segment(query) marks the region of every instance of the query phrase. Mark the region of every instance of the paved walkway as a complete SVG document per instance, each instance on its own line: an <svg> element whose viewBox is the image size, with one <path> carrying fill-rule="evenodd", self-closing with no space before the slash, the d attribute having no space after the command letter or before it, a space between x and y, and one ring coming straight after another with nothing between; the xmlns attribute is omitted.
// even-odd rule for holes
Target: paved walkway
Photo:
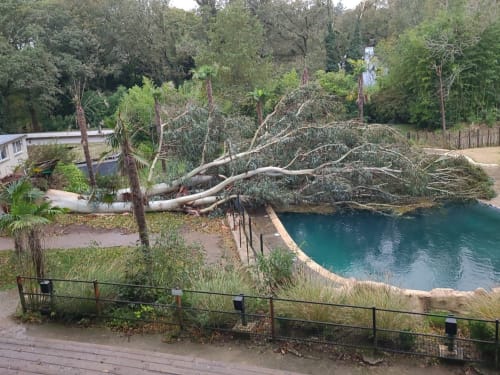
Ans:
<svg viewBox="0 0 500 375"><path fill-rule="evenodd" d="M42 339L20 339L0 337L0 373L4 375L19 374L75 375L110 374L130 375L151 374L190 375L198 374L215 375L266 375L300 375L298 373L213 361L185 356L115 347L77 342Z"/></svg>

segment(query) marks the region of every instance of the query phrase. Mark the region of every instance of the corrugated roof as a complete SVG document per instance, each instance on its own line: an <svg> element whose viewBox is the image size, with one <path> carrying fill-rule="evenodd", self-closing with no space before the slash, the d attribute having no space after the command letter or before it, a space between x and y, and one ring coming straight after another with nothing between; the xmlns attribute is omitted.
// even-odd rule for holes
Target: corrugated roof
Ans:
<svg viewBox="0 0 500 375"><path fill-rule="evenodd" d="M78 130L74 131L65 131L47 132L29 133L27 134L28 138L32 139L45 138L53 138L76 137L80 137L82 133ZM88 136L104 136L115 133L113 129L103 129L99 132L98 130L87 130Z"/></svg>
<svg viewBox="0 0 500 375"><path fill-rule="evenodd" d="M6 144L14 141L20 138L26 137L26 134L0 134L0 145Z"/></svg>

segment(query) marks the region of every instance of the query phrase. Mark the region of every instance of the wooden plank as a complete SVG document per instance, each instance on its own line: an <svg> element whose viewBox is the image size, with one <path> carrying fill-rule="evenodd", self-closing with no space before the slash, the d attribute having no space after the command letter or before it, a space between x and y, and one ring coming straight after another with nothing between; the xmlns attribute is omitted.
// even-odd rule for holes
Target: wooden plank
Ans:
<svg viewBox="0 0 500 375"><path fill-rule="evenodd" d="M22 340L11 338L0 338L0 369L5 368L14 364L21 374L25 368L28 374L31 369L45 366L54 371L49 373L58 374L56 368L64 368L63 374L85 374L102 373L127 375L152 374L163 374L178 375L209 374L230 375L236 374L247 375L267 374L292 375L297 373L226 363L164 353L135 350L126 348L56 340L39 339L33 340Z"/></svg>

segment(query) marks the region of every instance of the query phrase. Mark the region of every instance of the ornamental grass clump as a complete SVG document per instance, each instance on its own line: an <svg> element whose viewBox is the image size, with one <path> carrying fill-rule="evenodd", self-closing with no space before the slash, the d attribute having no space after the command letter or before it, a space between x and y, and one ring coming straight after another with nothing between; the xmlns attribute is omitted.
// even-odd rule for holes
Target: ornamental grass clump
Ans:
<svg viewBox="0 0 500 375"><path fill-rule="evenodd" d="M337 286L332 282L316 276L303 272L298 275L290 284L278 291L277 297L282 299L299 301L301 302L283 301L276 301L275 306L276 315L294 319L308 320L319 322L333 322L338 323L340 319L339 307L325 305L328 304L342 304L345 300L345 290Z"/></svg>
<svg viewBox="0 0 500 375"><path fill-rule="evenodd" d="M495 338L495 331L496 329L494 321L500 318L500 292L492 292L488 293L477 294L472 298L470 299L467 308L471 317L479 319L489 320L493 322L477 321L469 321L469 327L470 337L477 340L494 342ZM489 343L479 342L475 344L479 350L488 358L492 359L495 354L495 345Z"/></svg>
<svg viewBox="0 0 500 375"><path fill-rule="evenodd" d="M382 309L402 311L413 311L413 308L408 297L394 290L394 288L387 285L362 284L360 283L355 285L351 288L346 296L346 304L366 307L366 309L354 308L350 308L346 313L346 317L347 323L363 327L372 327L373 321L373 312L372 307L376 307L376 325L377 329L385 330L408 331L416 331L422 324L422 319L416 316L410 314L394 312L380 311Z"/></svg>
<svg viewBox="0 0 500 375"><path fill-rule="evenodd" d="M256 291L252 286L251 280L245 270L239 267L230 267L224 268L217 266L204 269L197 275L192 275L191 284L192 290L201 292L189 292L185 293L185 302L189 307L189 318L201 328L222 327L227 327L232 324L236 324L240 319L233 306L233 297L240 294L249 295L256 295ZM253 313L257 312L261 303L259 300L252 298L245 298L246 313ZM226 295L212 294L208 292L230 294Z"/></svg>

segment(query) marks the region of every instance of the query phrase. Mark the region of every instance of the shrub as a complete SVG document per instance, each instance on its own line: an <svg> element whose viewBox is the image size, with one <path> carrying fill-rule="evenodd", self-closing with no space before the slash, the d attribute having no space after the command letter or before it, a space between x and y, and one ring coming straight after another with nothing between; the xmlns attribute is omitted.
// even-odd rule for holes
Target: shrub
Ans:
<svg viewBox="0 0 500 375"><path fill-rule="evenodd" d="M89 190L89 186L87 182L87 179L81 170L75 165L71 163L67 164L68 163L59 162L56 166L53 173L51 177L51 182L58 181L57 186L52 186L59 189L68 191L76 193L81 193Z"/></svg>
<svg viewBox="0 0 500 375"><path fill-rule="evenodd" d="M278 248L270 252L269 256L258 255L257 260L257 270L262 275L264 284L269 287L270 291L272 291L279 286L291 281L293 272L294 256L292 252L279 248Z"/></svg>

